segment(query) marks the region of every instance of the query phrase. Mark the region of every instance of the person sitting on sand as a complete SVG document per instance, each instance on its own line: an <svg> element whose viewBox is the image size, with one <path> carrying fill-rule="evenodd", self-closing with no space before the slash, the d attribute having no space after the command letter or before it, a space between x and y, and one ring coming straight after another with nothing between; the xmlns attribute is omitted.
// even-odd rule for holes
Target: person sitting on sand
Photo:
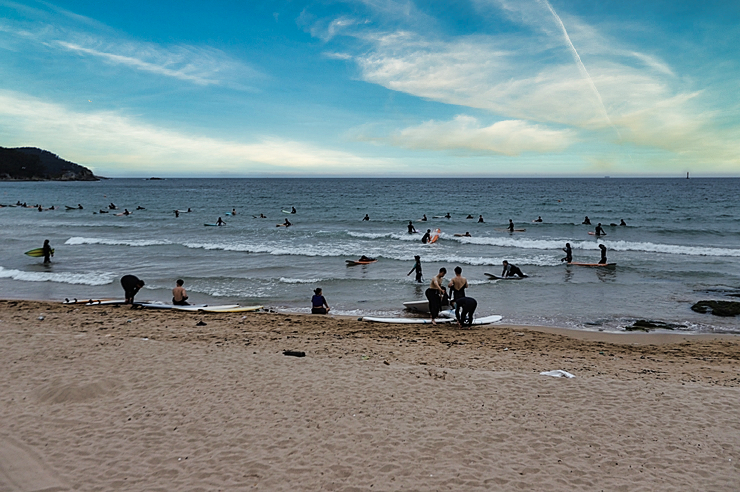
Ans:
<svg viewBox="0 0 740 492"><path fill-rule="evenodd" d="M431 323L437 325L435 320L438 316L442 305L442 301L445 296L446 292L442 286L446 272L446 268L440 268L439 272L432 280L429 288L425 291L425 295L429 302L429 308L431 316Z"/></svg>
<svg viewBox="0 0 740 492"><path fill-rule="evenodd" d="M121 281L120 281L125 293L125 304L132 304L133 306L135 296L141 288L145 285L144 281L140 279L133 275L126 275L121 278Z"/></svg>
<svg viewBox="0 0 740 492"><path fill-rule="evenodd" d="M456 300L455 315L458 322L458 326L461 328L472 326L473 318L474 313L477 307L477 302L474 298L468 297L463 297Z"/></svg>
<svg viewBox="0 0 740 492"><path fill-rule="evenodd" d="M176 287L172 291L173 297L172 301L173 305L190 305L187 301L188 297L186 291L183 286L185 282L181 279L176 280Z"/></svg>
<svg viewBox="0 0 740 492"><path fill-rule="evenodd" d="M517 276L521 278L528 277L521 270L520 268L513 264L510 264L507 260L503 260L503 270L501 276L505 278L510 277Z"/></svg>
<svg viewBox="0 0 740 492"><path fill-rule="evenodd" d="M322 288L316 288L312 297L312 305L311 314L326 314L331 310L327 303L322 293Z"/></svg>

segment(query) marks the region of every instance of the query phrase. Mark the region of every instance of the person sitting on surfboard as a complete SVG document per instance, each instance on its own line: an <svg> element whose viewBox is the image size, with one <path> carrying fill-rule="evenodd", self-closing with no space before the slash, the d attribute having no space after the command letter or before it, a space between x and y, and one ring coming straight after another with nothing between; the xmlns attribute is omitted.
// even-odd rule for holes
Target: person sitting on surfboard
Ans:
<svg viewBox="0 0 740 492"><path fill-rule="evenodd" d="M423 244L425 244L429 242L431 235L431 229L428 229L426 233L423 236L421 240Z"/></svg>
<svg viewBox="0 0 740 492"><path fill-rule="evenodd" d="M482 215L479 215L478 221L476 222L480 223L484 223L484 219L483 219Z"/></svg>
<svg viewBox="0 0 740 492"><path fill-rule="evenodd" d="M542 220L541 216L538 216L538 218L532 221L538 223L539 223L543 222L543 218Z"/></svg>
<svg viewBox="0 0 740 492"><path fill-rule="evenodd" d="M42 249L43 249L44 263L45 264L46 264L50 263L50 259L54 254L53 250L51 247L48 239L47 238L44 242Z"/></svg>
<svg viewBox="0 0 740 492"><path fill-rule="evenodd" d="M291 214L296 214L297 212L296 208L293 205L291 208Z"/></svg>
<svg viewBox="0 0 740 492"><path fill-rule="evenodd" d="M598 263L601 264L606 264L607 262L607 249L605 245L599 243L599 247L601 251L601 257Z"/></svg>
<svg viewBox="0 0 740 492"><path fill-rule="evenodd" d="M221 226L227 224L221 219L223 218L219 217L216 223L217 226Z"/></svg>
<svg viewBox="0 0 740 492"><path fill-rule="evenodd" d="M322 293L322 289L317 287L314 291L314 296L312 296L312 305L311 314L327 314L330 309Z"/></svg>
<svg viewBox="0 0 740 492"><path fill-rule="evenodd" d="M503 262L503 270L501 276L505 278L510 277L517 276L521 278L528 277L521 270L520 268L515 265L511 264L505 259Z"/></svg>
<svg viewBox="0 0 740 492"><path fill-rule="evenodd" d="M133 308L134 298L137 292L145 285L144 281L140 279L133 275L126 275L121 278L121 281L120 281L125 293L125 304L132 304Z"/></svg>
<svg viewBox="0 0 740 492"><path fill-rule="evenodd" d="M288 227L292 225L292 223L286 218L285 217L284 224L282 224L286 227Z"/></svg>
<svg viewBox="0 0 740 492"><path fill-rule="evenodd" d="M409 234L418 233L413 225L412 221L409 221L407 228Z"/></svg>
<svg viewBox="0 0 740 492"><path fill-rule="evenodd" d="M591 224L590 220L588 216L585 216L585 218L583 222L581 223L584 225L591 225Z"/></svg>
<svg viewBox="0 0 740 492"><path fill-rule="evenodd" d="M422 268L419 255L414 255L415 262L414 266L411 270L407 275L408 276L415 271L416 273L416 282L421 284L422 280Z"/></svg>
<svg viewBox="0 0 740 492"><path fill-rule="evenodd" d="M508 231L510 232L514 232L514 224L512 220L513 219L509 219Z"/></svg>
<svg viewBox="0 0 740 492"><path fill-rule="evenodd" d="M572 263L572 251L570 243L566 243L565 248L563 248L563 250L566 254L565 258L561 258L561 262L564 261L568 263Z"/></svg>
<svg viewBox="0 0 740 492"><path fill-rule="evenodd" d="M448 211L444 217L448 219L452 218L451 217L450 213Z"/></svg>
<svg viewBox="0 0 740 492"><path fill-rule="evenodd" d="M595 229L595 235L597 236L606 235L605 231L603 230L601 222L600 224L599 222Z"/></svg>
<svg viewBox="0 0 740 492"><path fill-rule="evenodd" d="M186 291L183 286L184 282L181 278L176 281L176 287L172 291L173 297L172 301L173 305L190 305L187 301L188 297Z"/></svg>
<svg viewBox="0 0 740 492"><path fill-rule="evenodd" d="M620 223L619 226L625 226L627 225L625 221L623 220L625 219L620 219Z"/></svg>
<svg viewBox="0 0 740 492"><path fill-rule="evenodd" d="M368 214L366 214L362 220L365 221L369 221L370 219Z"/></svg>
<svg viewBox="0 0 740 492"><path fill-rule="evenodd" d="M460 328L468 327L472 326L473 318L474 313L477 307L477 302L474 298L468 297L457 298L455 310L455 316L458 322Z"/></svg>
<svg viewBox="0 0 740 492"><path fill-rule="evenodd" d="M425 214L424 213L422 219L419 220L423 221L427 221L427 218Z"/></svg>

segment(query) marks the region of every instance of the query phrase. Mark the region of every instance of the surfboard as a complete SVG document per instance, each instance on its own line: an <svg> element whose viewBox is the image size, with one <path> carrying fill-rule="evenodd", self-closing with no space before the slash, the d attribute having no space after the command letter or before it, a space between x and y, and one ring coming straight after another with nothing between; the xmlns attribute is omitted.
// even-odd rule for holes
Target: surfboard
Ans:
<svg viewBox="0 0 740 492"><path fill-rule="evenodd" d="M484 271L484 275L486 275L489 279L498 280L520 280L528 277L520 277L516 276L510 277L503 277L495 275L490 273L485 273Z"/></svg>
<svg viewBox="0 0 740 492"><path fill-rule="evenodd" d="M426 313L426 314L430 313L428 300L420 300L416 301L408 301L403 303L404 307L408 310L413 312ZM446 304L441 307L448 308L450 304ZM454 312L450 315L454 317Z"/></svg>
<svg viewBox="0 0 740 492"><path fill-rule="evenodd" d="M136 303L145 308L156 309L166 309L184 311L205 311L206 309L215 310L216 313L227 309L235 309L241 307L237 304L225 305L211 305L203 304L182 306L159 302L149 302L145 303Z"/></svg>
<svg viewBox="0 0 740 492"><path fill-rule="evenodd" d="M79 207L75 207L67 206L65 204L65 209L68 210L80 210L80 208Z"/></svg>
<svg viewBox="0 0 740 492"><path fill-rule="evenodd" d="M75 298L71 299L65 299L61 304L79 304L90 305L99 304L105 302L113 301L116 299L105 298L107 299L80 299ZM121 302L125 302L122 299Z"/></svg>
<svg viewBox="0 0 740 492"><path fill-rule="evenodd" d="M250 312L259 310L264 307L261 305L256 305L254 306L246 306L234 308L212 307L208 307L200 309L200 311L215 313L229 313Z"/></svg>
<svg viewBox="0 0 740 492"><path fill-rule="evenodd" d="M288 210L283 210L285 209L281 210L284 213L289 214L293 214L293 212Z"/></svg>
<svg viewBox="0 0 740 492"><path fill-rule="evenodd" d="M205 223L204 226L219 226L218 224L214 223ZM225 221L222 225L221 223L222 227L224 225L226 225Z"/></svg>
<svg viewBox="0 0 740 492"><path fill-rule="evenodd" d="M611 268L615 268L617 264L615 263L608 263L604 264L596 263L588 263L574 262L567 263L567 265L583 266L588 267L594 267Z"/></svg>
<svg viewBox="0 0 740 492"><path fill-rule="evenodd" d="M377 262L379 260L375 259L369 261L353 260L345 260L348 266L361 265L363 265Z"/></svg>
<svg viewBox="0 0 740 492"><path fill-rule="evenodd" d="M504 229L500 228L495 228L494 230L501 232L524 232L527 230L525 229L514 229L513 231L509 231L508 227Z"/></svg>
<svg viewBox="0 0 740 492"><path fill-rule="evenodd" d="M43 248L36 248L23 253L25 254L32 257L44 257ZM54 253L54 249L52 249L51 252Z"/></svg>
<svg viewBox="0 0 740 492"><path fill-rule="evenodd" d="M593 231L589 231L588 233L589 235L598 236L604 236L608 234L604 233L598 235L594 232Z"/></svg>
<svg viewBox="0 0 740 492"><path fill-rule="evenodd" d="M468 235L459 233L455 233L454 236L457 237L472 237L472 235Z"/></svg>
<svg viewBox="0 0 740 492"><path fill-rule="evenodd" d="M431 319L413 318L392 318L370 317L363 317L358 320L369 322L396 324L432 324ZM502 316L498 315L493 315L476 319L473 320L472 325L487 325L501 321ZM438 318L436 321L437 324L444 323L452 323L457 321L453 318Z"/></svg>
<svg viewBox="0 0 740 492"><path fill-rule="evenodd" d="M428 244L432 244L436 242L439 238L441 231L438 227L436 230L434 230L433 234L430 238L428 242Z"/></svg>

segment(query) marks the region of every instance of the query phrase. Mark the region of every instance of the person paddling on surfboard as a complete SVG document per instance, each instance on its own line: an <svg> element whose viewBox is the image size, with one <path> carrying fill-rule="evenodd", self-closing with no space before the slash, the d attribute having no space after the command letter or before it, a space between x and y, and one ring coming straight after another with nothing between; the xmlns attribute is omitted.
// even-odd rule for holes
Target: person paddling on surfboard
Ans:
<svg viewBox="0 0 740 492"><path fill-rule="evenodd" d="M48 264L50 263L50 259L54 254L54 252L50 245L50 243L48 239L47 238L44 242L42 249L43 249L44 260L44 264Z"/></svg>
<svg viewBox="0 0 740 492"><path fill-rule="evenodd" d="M517 276L521 278L528 277L521 270L520 268L513 264L510 264L507 260L503 260L503 270L501 276L505 278L510 277Z"/></svg>
<svg viewBox="0 0 740 492"><path fill-rule="evenodd" d="M598 263L601 264L606 264L607 262L607 249L605 245L599 243L599 247L601 251L601 257Z"/></svg>
<svg viewBox="0 0 740 492"><path fill-rule="evenodd" d="M584 225L591 225L591 224L590 220L588 216L585 216L585 218L583 222L581 223Z"/></svg>
<svg viewBox="0 0 740 492"><path fill-rule="evenodd" d="M288 227L292 225L292 223L286 218L285 218L283 226Z"/></svg>
<svg viewBox="0 0 740 492"><path fill-rule="evenodd" d="M185 282L181 279L176 280L176 287L172 291L173 297L172 301L173 305L180 305L182 306L190 304L187 301L188 297L186 291L183 286Z"/></svg>

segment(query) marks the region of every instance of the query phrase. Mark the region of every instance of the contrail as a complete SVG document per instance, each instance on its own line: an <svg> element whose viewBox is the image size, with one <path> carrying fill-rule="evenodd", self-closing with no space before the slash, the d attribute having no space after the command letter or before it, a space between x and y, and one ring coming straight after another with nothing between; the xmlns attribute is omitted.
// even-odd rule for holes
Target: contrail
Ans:
<svg viewBox="0 0 740 492"><path fill-rule="evenodd" d="M585 67L571 40L561 19L554 10L548 1L549 0L538 0L546 5L557 21L560 27L575 60L583 77L587 80L593 92L596 96L600 104L603 115L610 125L614 129L621 140L621 135L619 131L612 122L608 114L602 99L593 81Z"/></svg>

